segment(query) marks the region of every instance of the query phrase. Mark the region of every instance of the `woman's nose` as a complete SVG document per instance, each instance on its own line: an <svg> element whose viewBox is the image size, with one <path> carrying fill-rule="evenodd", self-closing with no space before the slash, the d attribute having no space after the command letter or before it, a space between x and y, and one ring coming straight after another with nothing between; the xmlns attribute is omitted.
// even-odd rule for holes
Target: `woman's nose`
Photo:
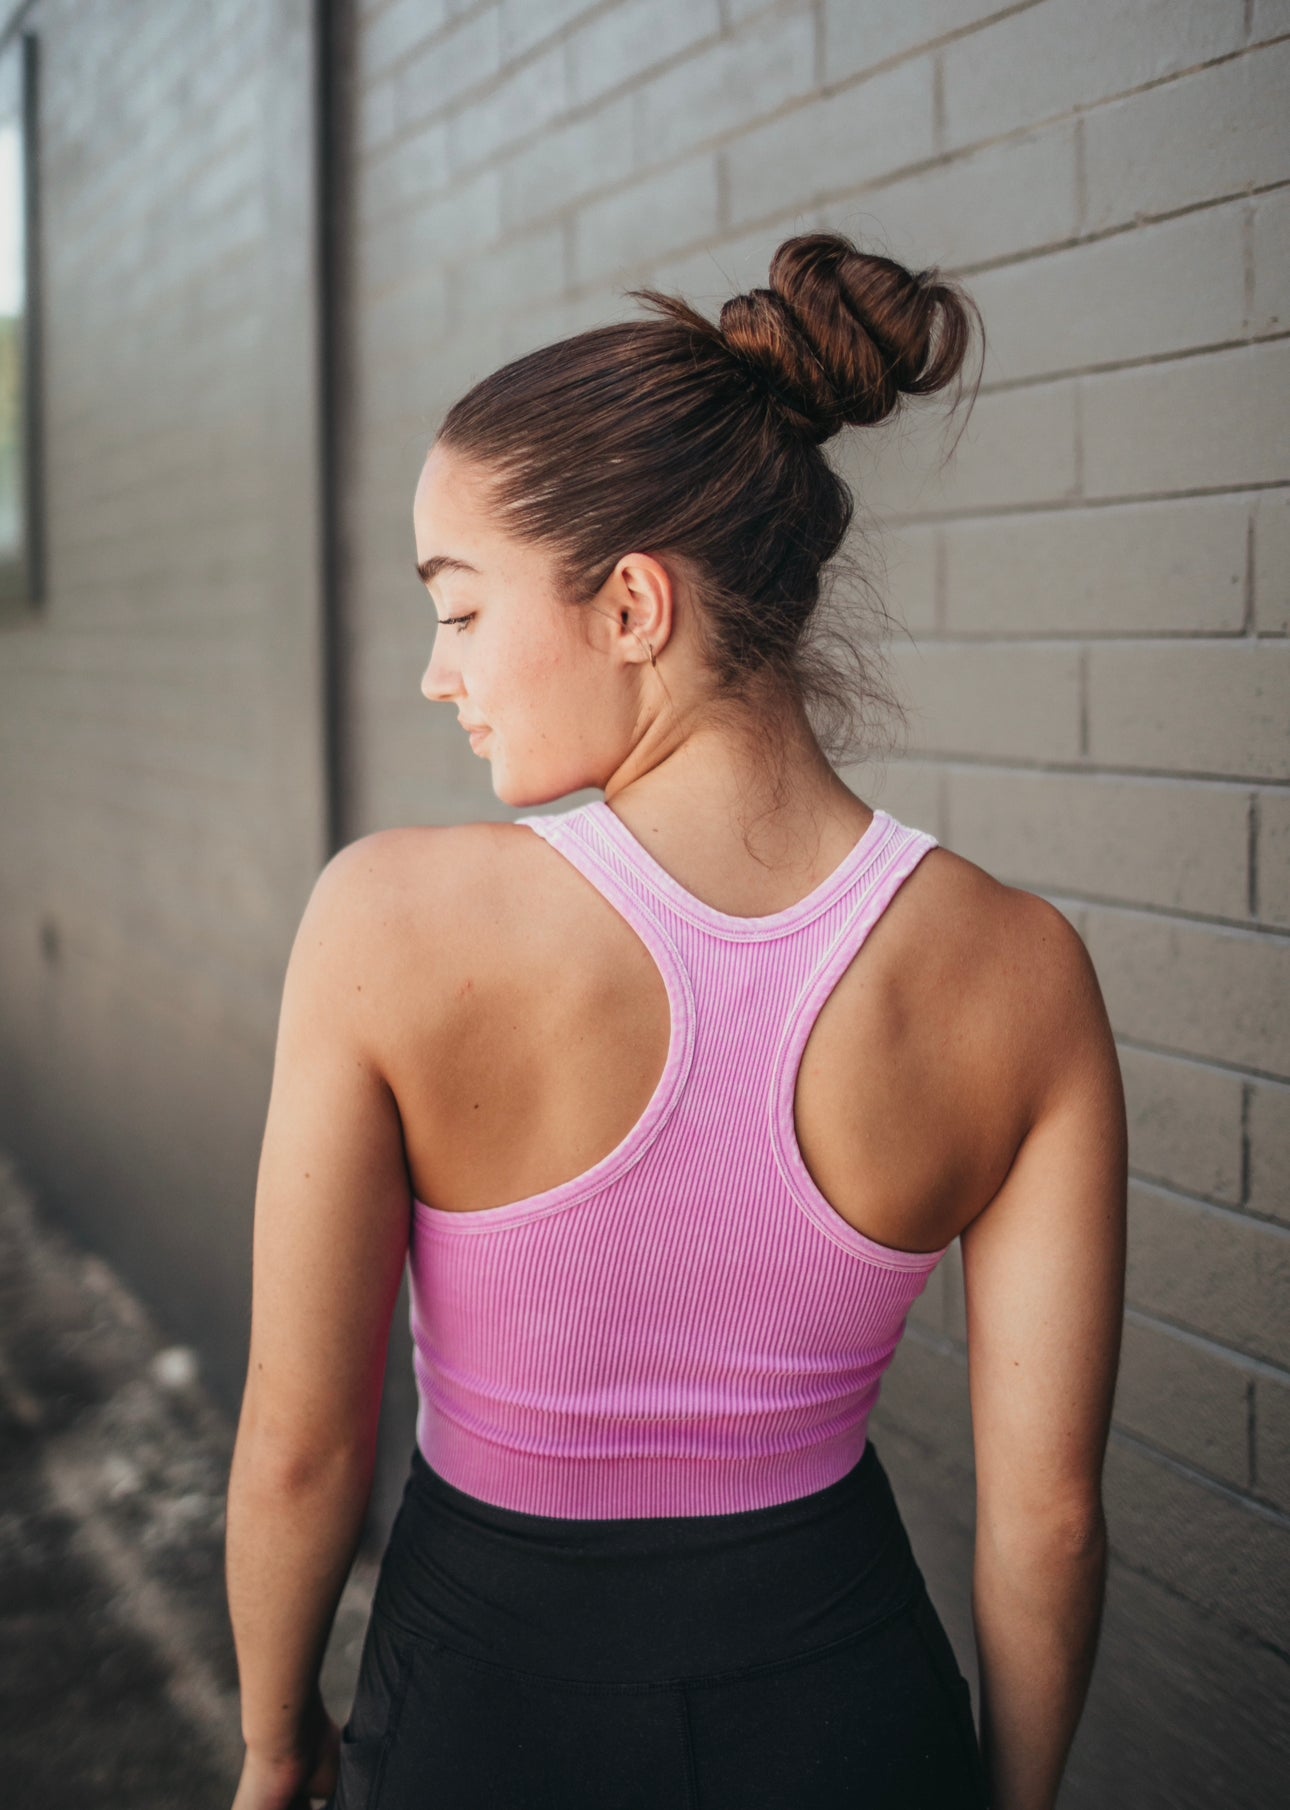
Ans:
<svg viewBox="0 0 1290 1810"><path fill-rule="evenodd" d="M433 654L423 674L420 685L421 694L429 701L448 701L456 695L459 690L458 675L441 662L437 664Z"/></svg>

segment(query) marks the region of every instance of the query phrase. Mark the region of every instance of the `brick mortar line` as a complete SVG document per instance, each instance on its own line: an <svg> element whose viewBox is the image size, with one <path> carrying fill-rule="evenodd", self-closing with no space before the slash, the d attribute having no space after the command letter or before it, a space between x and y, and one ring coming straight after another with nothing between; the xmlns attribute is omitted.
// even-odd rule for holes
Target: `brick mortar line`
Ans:
<svg viewBox="0 0 1290 1810"><path fill-rule="evenodd" d="M1229 1505L1248 1512L1285 1533L1290 1533L1290 1513L1235 1486L1197 1469L1186 1461L1156 1446L1146 1439L1113 1422L1110 1431L1110 1439L1148 1457L1177 1476L1226 1501Z"/></svg>
<svg viewBox="0 0 1290 1810"><path fill-rule="evenodd" d="M1290 1384L1290 1367L1280 1366L1270 1360L1255 1357L1224 1344L1211 1335L1199 1333L1139 1307L1126 1305L1124 1315L1125 1322L1140 1330L1164 1330L1179 1342L1219 1361L1229 1363L1243 1372L1252 1382L1262 1379L1278 1384Z"/></svg>

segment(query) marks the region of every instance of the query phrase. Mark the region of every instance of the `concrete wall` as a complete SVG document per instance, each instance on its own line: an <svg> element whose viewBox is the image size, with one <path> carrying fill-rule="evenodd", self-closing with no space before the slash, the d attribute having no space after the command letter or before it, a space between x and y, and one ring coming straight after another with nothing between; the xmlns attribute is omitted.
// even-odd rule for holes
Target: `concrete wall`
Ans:
<svg viewBox="0 0 1290 1810"><path fill-rule="evenodd" d="M0 1133L44 1196L87 1243L113 1256L179 1335L201 1346L208 1374L231 1406L242 1386L249 1301L250 1214L282 973L293 929L324 853L318 620L310 10L285 0L137 0L127 6L40 0L21 21L40 38L48 596L34 613L0 622Z"/></svg>
<svg viewBox="0 0 1290 1810"><path fill-rule="evenodd" d="M1290 577L1290 133L1290 14L1275 4L1049 0L1007 8L979 0L756 5L747 0L527 0L466 7L377 0L360 6L355 51L354 398L346 444L348 834L386 823L504 815L447 717L418 698L429 621L410 571L410 501L422 454L446 403L501 359L580 327L635 312L618 291L641 280L681 290L713 312L732 291L765 281L770 252L789 233L820 224L963 279L983 308L990 345L980 397L949 466L939 464L958 422L936 412L840 448L907 638L892 650L915 728L904 755L850 776L858 790L1067 913L1092 950L1117 1034L1131 1114L1131 1251L1123 1362L1106 1477L1113 1564L1099 1669L1063 1796L1064 1806L1262 1804L1290 1758L1285 1629L1290 1623L1290 1335L1286 1323L1290 1206ZM956 1246L920 1305L873 1425L964 1668L974 1669L968 1596L973 1504L962 1277Z"/></svg>

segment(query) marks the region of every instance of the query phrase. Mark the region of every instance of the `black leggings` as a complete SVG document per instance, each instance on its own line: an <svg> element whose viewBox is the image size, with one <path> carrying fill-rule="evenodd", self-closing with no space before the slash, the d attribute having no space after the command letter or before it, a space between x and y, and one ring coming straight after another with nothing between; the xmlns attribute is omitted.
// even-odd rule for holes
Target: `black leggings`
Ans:
<svg viewBox="0 0 1290 1810"><path fill-rule="evenodd" d="M331 1810L676 1810L986 1810L987 1795L968 1688L913 1554L885 1470L871 1441L850 1473L819 1492L767 1508L713 1515L595 1520L535 1516L482 1502L441 1479L417 1450L383 1558Z"/></svg>

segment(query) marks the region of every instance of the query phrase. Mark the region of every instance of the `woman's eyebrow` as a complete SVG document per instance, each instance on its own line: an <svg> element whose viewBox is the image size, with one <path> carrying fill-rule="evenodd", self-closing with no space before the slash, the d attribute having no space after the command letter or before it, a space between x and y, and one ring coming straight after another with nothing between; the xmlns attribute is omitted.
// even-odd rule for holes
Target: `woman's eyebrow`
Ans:
<svg viewBox="0 0 1290 1810"><path fill-rule="evenodd" d="M445 570L459 570L478 573L479 569L469 563L450 555L435 555L416 563L416 570L419 577L424 583L430 583L439 572Z"/></svg>

